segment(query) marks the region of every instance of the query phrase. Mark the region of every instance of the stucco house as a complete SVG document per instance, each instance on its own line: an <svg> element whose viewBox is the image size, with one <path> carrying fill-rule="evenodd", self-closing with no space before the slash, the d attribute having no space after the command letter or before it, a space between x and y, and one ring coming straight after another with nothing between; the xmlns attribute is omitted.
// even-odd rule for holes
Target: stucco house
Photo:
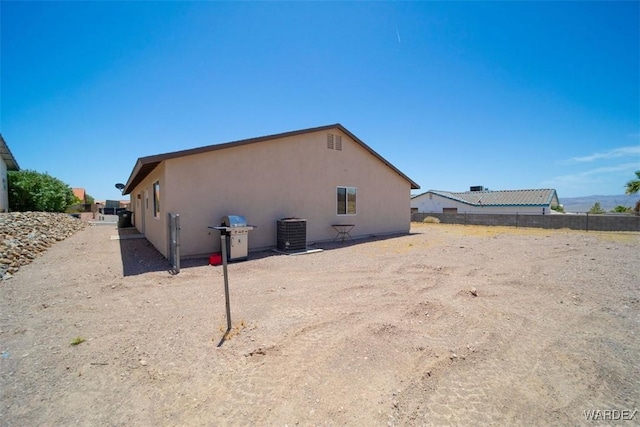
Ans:
<svg viewBox="0 0 640 427"><path fill-rule="evenodd" d="M307 243L331 240L337 235L333 224L354 224L351 234L354 238L375 235L408 233L410 226L410 193L412 189L420 189L418 185L340 124L329 125L138 158L122 193L131 197L131 207L133 224L164 256L168 258L168 214L180 214L180 253L182 257L206 255L220 249L219 233L207 227L220 225L221 218L226 215L240 215L246 217L247 223L258 227L248 233L249 251L276 246L277 221L284 218L305 218Z"/></svg>
<svg viewBox="0 0 640 427"><path fill-rule="evenodd" d="M17 162L1 134L0 135L0 178L2 181L0 188L0 212L8 212L9 208L8 193L8 188L7 171L16 171L20 170L19 166Z"/></svg>
<svg viewBox="0 0 640 427"><path fill-rule="evenodd" d="M477 187L472 187L473 191L461 192L455 192L431 190L411 198L411 211L423 213L489 213L502 214L509 213L532 214L549 214L553 212L550 208L559 206L559 201L556 191L552 189L509 190L495 191L481 190Z"/></svg>

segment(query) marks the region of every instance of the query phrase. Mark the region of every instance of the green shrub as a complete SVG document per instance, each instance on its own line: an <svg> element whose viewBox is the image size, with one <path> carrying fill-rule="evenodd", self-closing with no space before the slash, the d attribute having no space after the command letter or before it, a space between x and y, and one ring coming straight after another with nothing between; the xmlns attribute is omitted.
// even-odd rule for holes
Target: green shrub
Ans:
<svg viewBox="0 0 640 427"><path fill-rule="evenodd" d="M8 171L8 191L9 207L11 211L25 212L26 211L49 212L64 212L68 206L72 205L76 200L72 190L69 186L60 180L49 175L30 170Z"/></svg>
<svg viewBox="0 0 640 427"><path fill-rule="evenodd" d="M621 206L623 205L619 205L612 209L611 212L620 213L629 213L633 212L633 209L631 207Z"/></svg>
<svg viewBox="0 0 640 427"><path fill-rule="evenodd" d="M602 214L607 213L601 207L600 203L598 202L597 202L590 208L589 213L594 214Z"/></svg>

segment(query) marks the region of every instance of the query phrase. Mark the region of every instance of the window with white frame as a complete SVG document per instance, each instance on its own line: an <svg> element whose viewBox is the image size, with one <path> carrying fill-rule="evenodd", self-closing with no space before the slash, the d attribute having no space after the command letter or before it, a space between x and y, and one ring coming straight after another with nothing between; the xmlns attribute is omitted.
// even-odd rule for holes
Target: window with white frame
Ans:
<svg viewBox="0 0 640 427"><path fill-rule="evenodd" d="M356 187L337 187L337 215L356 215L356 193L357 195Z"/></svg>
<svg viewBox="0 0 640 427"><path fill-rule="evenodd" d="M155 181L153 185L153 207L154 217L158 218L160 213L160 185L159 181Z"/></svg>

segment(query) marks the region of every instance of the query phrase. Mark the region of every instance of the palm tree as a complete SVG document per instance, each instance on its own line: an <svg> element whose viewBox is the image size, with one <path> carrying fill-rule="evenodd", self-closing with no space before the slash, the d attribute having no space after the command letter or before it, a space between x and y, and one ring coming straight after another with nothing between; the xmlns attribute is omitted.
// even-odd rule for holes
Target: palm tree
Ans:
<svg viewBox="0 0 640 427"><path fill-rule="evenodd" d="M626 183L626 189L625 193L628 194L635 194L639 192L640 192L640 170L635 172L637 179L630 180L630 181Z"/></svg>
<svg viewBox="0 0 640 427"><path fill-rule="evenodd" d="M626 189L625 194L635 194L640 192L640 170L635 172L637 179L633 179L626 183ZM640 215L640 200L638 200L635 205L634 209L633 209L636 215Z"/></svg>

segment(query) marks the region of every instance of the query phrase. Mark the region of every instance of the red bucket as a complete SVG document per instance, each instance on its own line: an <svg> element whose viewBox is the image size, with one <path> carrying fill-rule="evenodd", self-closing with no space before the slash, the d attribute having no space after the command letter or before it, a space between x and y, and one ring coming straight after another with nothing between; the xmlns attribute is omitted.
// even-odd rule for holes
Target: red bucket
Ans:
<svg viewBox="0 0 640 427"><path fill-rule="evenodd" d="M223 264L222 263L222 254L220 253L215 253L209 256L209 264L214 266Z"/></svg>

